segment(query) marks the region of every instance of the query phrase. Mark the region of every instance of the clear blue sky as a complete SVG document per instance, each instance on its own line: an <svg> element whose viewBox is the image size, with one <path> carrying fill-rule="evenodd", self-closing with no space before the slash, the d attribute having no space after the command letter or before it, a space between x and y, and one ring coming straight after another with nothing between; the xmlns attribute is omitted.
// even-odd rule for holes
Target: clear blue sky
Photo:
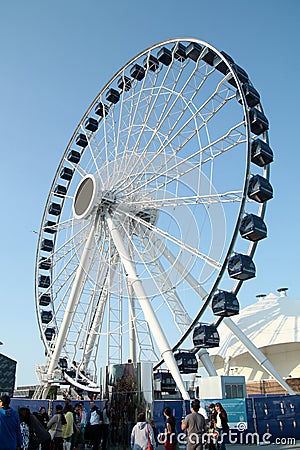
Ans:
<svg viewBox="0 0 300 450"><path fill-rule="evenodd" d="M49 189L62 154L74 130L88 106L103 86L121 66L142 50L165 39L179 37L192 37L202 39L231 55L237 63L246 70L261 96L263 106L270 123L270 143L276 156L271 168L271 180L274 190L274 199L269 202L266 215L269 237L259 244L255 257L257 277L244 284L238 296L243 307L254 301L256 294L274 292L280 287L288 287L290 296L300 297L299 278L299 172L300 152L298 139L300 94L299 83L300 62L299 55L300 2L296 0L281 2L254 0L247 2L238 0L216 1L192 0L188 2L173 0L131 1L27 0L13 0L0 3L0 38L1 54L0 93L1 165L1 256L0 261L1 295L0 311L1 323L0 341L6 343L0 349L5 354L18 361L17 372L17 385L35 383L34 364L44 363L44 353L35 316L34 285L35 255L39 228Z"/></svg>

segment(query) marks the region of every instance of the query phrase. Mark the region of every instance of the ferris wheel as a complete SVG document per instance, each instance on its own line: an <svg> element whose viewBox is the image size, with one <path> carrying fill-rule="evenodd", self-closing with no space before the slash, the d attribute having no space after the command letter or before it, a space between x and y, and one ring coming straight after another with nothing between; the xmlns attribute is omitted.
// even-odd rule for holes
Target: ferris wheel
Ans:
<svg viewBox="0 0 300 450"><path fill-rule="evenodd" d="M58 166L46 203L40 230L36 260L36 308L39 327L47 356L43 380L51 385L60 371L75 386L94 391L99 385L99 367L125 362L129 357L133 362L151 361L156 368L164 364L171 373L183 397L188 398L174 352L181 348L202 347L195 342L194 329L202 323L217 325L223 304L223 315L238 313L236 296L242 283L256 274L253 256L258 241L267 235L264 219L266 201L272 198L272 188L269 182L269 164L274 157L268 142L268 121L262 109L259 93L251 83L246 72L226 53L201 40L184 38L165 41L148 48L133 58L117 72L103 88L88 108L74 132ZM225 303L234 309L224 312ZM219 304L212 313L212 304Z"/></svg>

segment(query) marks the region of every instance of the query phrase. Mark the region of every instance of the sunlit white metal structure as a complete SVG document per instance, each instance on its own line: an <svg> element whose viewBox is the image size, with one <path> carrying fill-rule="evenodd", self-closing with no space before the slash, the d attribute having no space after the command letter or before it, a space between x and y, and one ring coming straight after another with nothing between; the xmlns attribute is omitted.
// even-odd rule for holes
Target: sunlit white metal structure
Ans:
<svg viewBox="0 0 300 450"><path fill-rule="evenodd" d="M258 92L253 87L246 72L227 54L200 40L183 38L165 41L146 49L121 68L102 89L85 113L62 156L47 200L39 236L36 264L36 307L39 326L47 356L46 364L38 373L46 388L63 375L72 384L92 391L98 388L98 371L100 366L120 363L130 358L134 361L163 361L171 373L184 399L189 397L172 352L182 344L192 346L189 333L202 316L206 320L214 319L208 308L212 296L218 288L237 293L242 282L256 273L245 275L243 266L239 274L227 272L226 268L236 244L240 255L246 255L251 260L258 240L264 237L256 228L248 233L249 226L244 227L244 235L236 241L245 217L255 218L261 225L265 210L265 202L272 197L268 166L272 159L272 152L268 145L268 121L263 113ZM216 373L203 348L199 357L210 374Z"/></svg>
<svg viewBox="0 0 300 450"><path fill-rule="evenodd" d="M274 378L290 394L294 394L293 390L288 386L285 380L289 378L299 377L300 371L300 365L298 356L300 344L298 338L300 325L299 310L300 299L287 296L285 288L281 288L278 295L271 293L267 295L257 295L257 301L243 309L240 315L230 321L229 327L226 319L219 328L221 339L219 349L214 349L211 353L219 374L224 374L224 365L227 370L226 374L236 374L245 376L246 381L259 381ZM240 333L247 335L252 347L240 337ZM253 355L252 348L256 349Z"/></svg>

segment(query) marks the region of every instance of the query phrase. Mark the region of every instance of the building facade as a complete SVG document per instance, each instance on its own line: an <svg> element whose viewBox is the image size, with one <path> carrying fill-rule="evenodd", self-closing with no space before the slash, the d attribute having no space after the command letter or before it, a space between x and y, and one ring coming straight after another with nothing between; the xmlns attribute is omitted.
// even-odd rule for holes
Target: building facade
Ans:
<svg viewBox="0 0 300 450"><path fill-rule="evenodd" d="M16 368L17 362L10 358L2 354L0 354L0 395L5 394L7 394L12 397L14 392L16 376Z"/></svg>

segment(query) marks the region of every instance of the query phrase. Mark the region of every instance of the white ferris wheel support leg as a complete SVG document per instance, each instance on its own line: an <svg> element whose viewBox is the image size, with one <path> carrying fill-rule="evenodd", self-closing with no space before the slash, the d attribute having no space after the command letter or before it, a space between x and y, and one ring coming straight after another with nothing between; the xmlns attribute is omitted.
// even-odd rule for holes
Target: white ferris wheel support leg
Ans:
<svg viewBox="0 0 300 450"><path fill-rule="evenodd" d="M253 357L273 378L291 395L295 394L295 393L284 380L271 363L268 359L250 340L239 327L235 324L233 320L226 316L223 321L224 323L230 330L242 343Z"/></svg>
<svg viewBox="0 0 300 450"><path fill-rule="evenodd" d="M173 263L179 273L184 274L183 277L194 289L202 300L206 298L208 294L194 278L187 272L185 267L165 248L163 248L163 252L167 258L169 262ZM209 353L206 349L202 348L197 354L207 372L209 376L216 376L217 372L213 363L210 358Z"/></svg>
<svg viewBox="0 0 300 450"><path fill-rule="evenodd" d="M190 398L183 381L174 357L173 353L154 312L151 304L148 299L141 281L138 277L136 270L130 259L130 256L123 243L121 235L114 223L110 215L106 212L106 218L110 233L118 252L123 265L128 276L128 279L131 283L132 287L139 302L144 315L154 336L162 357L171 373L179 389L184 400L189 400Z"/></svg>
<svg viewBox="0 0 300 450"><path fill-rule="evenodd" d="M284 380L264 354L257 348L240 328L228 316L222 321L230 330L243 344L248 351L255 360L291 395L295 393ZM152 242L156 245L159 245L167 259L175 266L177 271L183 275L186 280L199 296L204 301L208 294L191 274L187 273L185 269L166 248L165 248L160 240L156 238L152 238ZM209 362L210 360L211 370L217 374L213 364L210 359L207 351L200 355L199 356L204 366L210 375L214 374L209 372Z"/></svg>
<svg viewBox="0 0 300 450"><path fill-rule="evenodd" d="M87 340L85 350L82 369L87 369L93 349L95 345L96 338L99 334L102 325L104 312L105 307L109 293L109 286L114 278L118 260L118 255L114 255L112 259L111 264L109 271L109 274L107 273L101 294L99 304L97 308Z"/></svg>
<svg viewBox="0 0 300 450"><path fill-rule="evenodd" d="M240 328L229 317L225 317L223 322L230 330L243 344L250 354L276 381L290 394L294 394L294 392L288 385L274 367L265 355L257 348ZM205 291L190 274L187 275L189 276L185 277L188 282L193 281L191 285L201 298L204 299L202 296ZM207 294L203 297L207 297L208 293Z"/></svg>
<svg viewBox="0 0 300 450"><path fill-rule="evenodd" d="M182 275L191 286L197 293L202 300L203 300L207 297L207 293L195 279L187 272L185 268L164 245L161 240L153 236L151 238L152 242L156 247L160 248L162 252L165 257L170 263L176 267L177 272ZM216 376L217 372L213 363L210 358L209 353L206 349L202 348L197 354L200 360L203 365L209 376ZM144 231L148 231L143 225Z"/></svg>
<svg viewBox="0 0 300 450"><path fill-rule="evenodd" d="M132 285L128 283L129 305L129 340L130 354L130 358L134 364L137 360L136 351L136 345L135 324L135 307L133 299L133 294L134 296Z"/></svg>
<svg viewBox="0 0 300 450"><path fill-rule="evenodd" d="M55 347L53 351L47 373L47 378L49 379L53 377L53 372L56 367L68 333L78 305L90 263L90 256L94 248L93 242L94 242L95 231L97 218L96 218L92 226L87 240L77 270L70 294L61 326L55 343Z"/></svg>

